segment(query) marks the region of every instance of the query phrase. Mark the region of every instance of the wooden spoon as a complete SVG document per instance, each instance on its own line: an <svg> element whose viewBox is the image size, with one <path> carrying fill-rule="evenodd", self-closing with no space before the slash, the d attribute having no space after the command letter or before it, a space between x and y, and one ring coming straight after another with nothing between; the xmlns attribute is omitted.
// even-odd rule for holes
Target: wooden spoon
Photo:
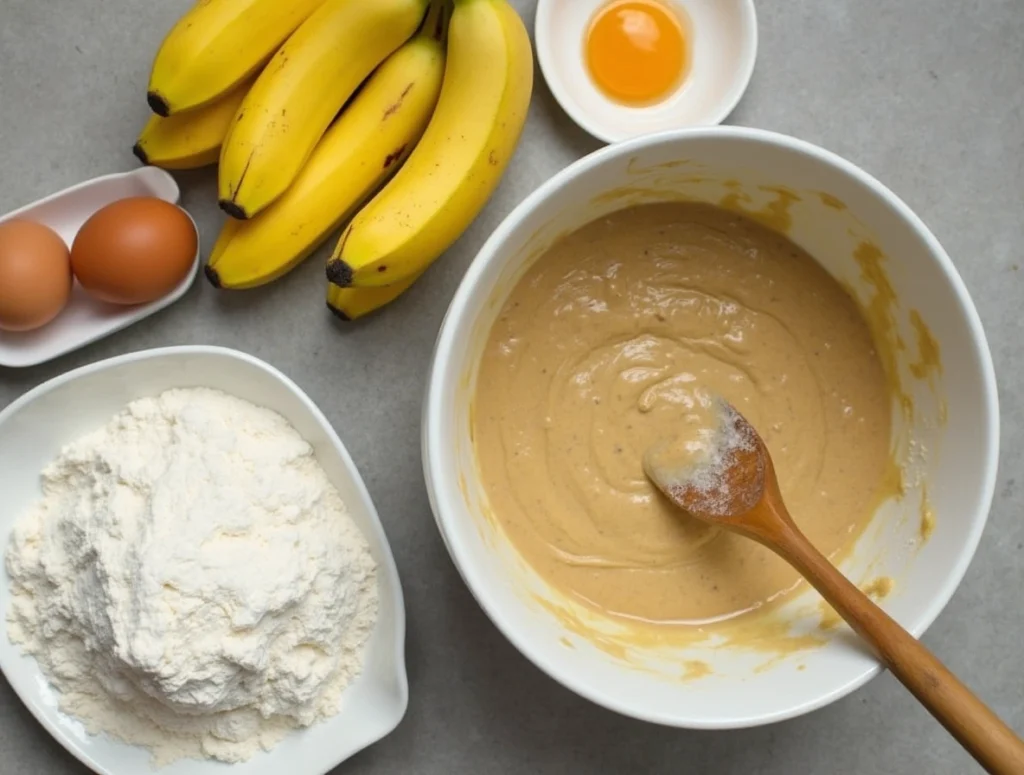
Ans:
<svg viewBox="0 0 1024 775"><path fill-rule="evenodd" d="M698 519L735 531L759 542L776 552L807 579L863 640L870 644L886 666L987 771L999 775L1022 775L1024 771L1024 742L964 685L940 661L835 568L796 527L782 500L772 460L760 435L734 407L720 399L715 415L718 427L707 430L702 442L695 443L692 434L682 443L675 441L650 447L644 458L645 472L671 501Z"/></svg>

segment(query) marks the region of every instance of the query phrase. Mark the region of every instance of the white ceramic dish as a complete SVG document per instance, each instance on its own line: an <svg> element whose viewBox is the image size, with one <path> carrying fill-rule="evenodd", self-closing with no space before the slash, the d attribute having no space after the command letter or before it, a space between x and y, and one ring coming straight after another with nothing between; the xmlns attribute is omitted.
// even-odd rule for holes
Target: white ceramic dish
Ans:
<svg viewBox="0 0 1024 775"><path fill-rule="evenodd" d="M609 0L539 0L535 20L536 51L543 75L555 98L570 117L589 134L609 143L672 129L719 124L731 113L745 92L753 71L757 50L757 22L753 0L661 0L667 4L679 8L691 23L692 65L688 76L677 91L658 104L641 107L624 106L609 99L595 84L588 71L584 57L584 39L594 15Z"/></svg>
<svg viewBox="0 0 1024 775"><path fill-rule="evenodd" d="M281 413L313 445L318 459L349 507L351 516L366 536L379 566L380 616L368 647L364 672L344 693L338 715L310 728L293 733L268 753L261 753L244 763L229 766L207 761L183 760L157 771L163 775L279 775L286 772L298 775L322 775L356 752L390 733L402 719L408 705L408 687L404 660L405 610L397 569L373 503L350 456L325 417L296 384L269 365L242 353L222 348L193 346L150 350L114 358L77 369L37 387L0 412L0 544L5 551L13 523L40 494L39 473L63 445L106 422L129 401L175 387L205 386L219 389ZM10 683L41 724L76 757L101 775L135 775L152 772L147 751L86 733L80 723L57 710L57 699L32 658L26 657L8 640L5 625L0 636L0 666ZM0 608L6 614L10 601L9 579L0 573Z"/></svg>
<svg viewBox="0 0 1024 775"><path fill-rule="evenodd" d="M88 295L76 282L67 306L54 321L39 329L27 332L0 332L0 367L28 367L48 361L96 341L155 313L177 300L188 290L196 276L200 254L198 247L194 263L188 275L168 295L148 304L127 307L100 302ZM143 167L130 172L107 175L74 186L1 216L0 222L17 218L43 223L58 233L70 248L79 229L92 214L108 204L127 197L152 196L177 204L180 199L179 187L170 174L156 167Z"/></svg>
<svg viewBox="0 0 1024 775"><path fill-rule="evenodd" d="M640 719L688 728L733 728L769 723L802 714L844 697L880 671L879 663L840 629L821 630L820 598L808 590L776 613L795 633L814 631L827 642L812 649L752 650L712 642L683 648L627 646L619 657L579 634L580 625L614 640L617 627L553 591L522 561L490 518L470 435L472 399L481 349L506 296L527 267L558 237L596 218L631 204L678 199L733 203L750 211L777 212L782 194L793 195L788 233L864 304L874 299L878 285L867 282L852 254L868 240L888 257L883 268L897 296L893 328L907 346L895 356L900 379L915 408L912 420L894 409L893 448L906 476L906 496L883 504L841 568L856 584L889 575L896 585L882 605L918 637L934 621L961 581L983 531L993 493L998 457L998 404L992 360L976 310L950 259L921 220L890 190L851 163L806 142L759 130L723 127L672 132L609 146L564 169L518 206L484 245L459 286L439 334L424 407L423 460L432 507L448 549L464 580L497 627L535 664L574 691L609 708ZM916 310L938 343L944 367L920 380L909 366L922 363L910 311ZM702 661L711 672L698 680L680 679L682 660ZM922 542L922 509L928 502L935 513L934 533Z"/></svg>

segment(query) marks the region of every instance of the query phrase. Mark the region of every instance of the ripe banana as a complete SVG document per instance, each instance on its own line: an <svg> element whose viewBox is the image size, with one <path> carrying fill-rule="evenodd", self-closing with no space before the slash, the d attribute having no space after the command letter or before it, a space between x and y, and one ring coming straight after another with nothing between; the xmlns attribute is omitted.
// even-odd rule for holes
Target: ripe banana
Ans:
<svg viewBox="0 0 1024 775"><path fill-rule="evenodd" d="M391 285L425 268L456 240L485 205L512 156L525 121L532 88L533 69L530 42L522 21L505 0L457 0L449 27L448 63L437 109L419 145L390 183L354 218L342 236L327 267L328 279L336 285L365 287Z"/></svg>
<svg viewBox="0 0 1024 775"><path fill-rule="evenodd" d="M196 168L216 163L219 157L221 145L227 133L230 124L249 87L254 79L248 79L218 99L201 107L164 118L154 115L149 118L133 148L133 153L145 164L149 164L172 170Z"/></svg>
<svg viewBox="0 0 1024 775"><path fill-rule="evenodd" d="M324 0L199 0L168 33L156 55L149 82L148 101L154 113L164 117L211 102L257 71L288 37Z"/></svg>
<svg viewBox="0 0 1024 775"><path fill-rule="evenodd" d="M399 296L415 283L423 273L413 275L392 285L367 288L342 288L328 282L327 303L328 309L342 320L353 321L370 313L389 303Z"/></svg>
<svg viewBox="0 0 1024 775"><path fill-rule="evenodd" d="M435 25L425 26L424 31L393 54L377 70L323 138L292 186L262 213L247 221L228 219L210 257L205 274L216 287L239 289L265 284L287 272L314 251L403 161L424 131L438 99L444 72L444 45Z"/></svg>
<svg viewBox="0 0 1024 775"><path fill-rule="evenodd" d="M411 37L423 19L428 0L329 0L302 24L268 64L244 100L221 151L218 193L222 209L239 220L253 217L282 194L291 185L329 125L358 86L377 65Z"/></svg>

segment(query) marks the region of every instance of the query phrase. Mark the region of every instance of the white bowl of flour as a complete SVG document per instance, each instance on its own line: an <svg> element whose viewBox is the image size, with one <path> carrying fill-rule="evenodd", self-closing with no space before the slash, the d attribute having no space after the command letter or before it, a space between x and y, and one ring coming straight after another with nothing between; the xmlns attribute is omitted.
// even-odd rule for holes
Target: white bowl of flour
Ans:
<svg viewBox="0 0 1024 775"><path fill-rule="evenodd" d="M295 384L267 364L236 351L209 347L176 347L126 355L75 370L34 389L0 413L0 540L8 565L0 580L0 665L13 687L44 727L81 761L103 775L157 771L170 775L211 775L228 769L250 775L323 773L395 729L407 709L408 689L404 661L404 605L396 567L374 506L354 464L325 417ZM117 735L152 746L127 745ZM99 727L115 734L89 734Z"/></svg>

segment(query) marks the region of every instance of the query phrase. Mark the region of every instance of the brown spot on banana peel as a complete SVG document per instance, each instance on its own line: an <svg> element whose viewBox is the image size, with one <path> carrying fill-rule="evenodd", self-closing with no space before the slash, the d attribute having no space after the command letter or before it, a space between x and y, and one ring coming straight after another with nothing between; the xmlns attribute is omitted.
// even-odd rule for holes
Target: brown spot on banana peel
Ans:
<svg viewBox="0 0 1024 775"><path fill-rule="evenodd" d="M408 145L404 144L393 152L387 155L384 161L383 168L385 170L389 169L392 165L402 157Z"/></svg>
<svg viewBox="0 0 1024 775"><path fill-rule="evenodd" d="M342 255L345 246L352 232L351 222L345 229L339 242L336 247L331 259L332 260L338 258Z"/></svg>
<svg viewBox="0 0 1024 775"><path fill-rule="evenodd" d="M496 152L492 149L489 153L488 157L488 161L491 166L498 166L499 162Z"/></svg>
<svg viewBox="0 0 1024 775"><path fill-rule="evenodd" d="M413 81L408 84L403 90L396 101L385 110L382 117L382 121L387 119L399 110L409 92L413 89L415 82Z"/></svg>
<svg viewBox="0 0 1024 775"><path fill-rule="evenodd" d="M251 164L255 153L255 149L250 152L248 157L232 194L232 200L235 197L241 188Z"/></svg>
<svg viewBox="0 0 1024 775"><path fill-rule="evenodd" d="M289 60L288 55L280 51L279 51L275 58L277 60L276 67L276 72L282 70L287 64ZM269 70L269 64L268 67Z"/></svg>

